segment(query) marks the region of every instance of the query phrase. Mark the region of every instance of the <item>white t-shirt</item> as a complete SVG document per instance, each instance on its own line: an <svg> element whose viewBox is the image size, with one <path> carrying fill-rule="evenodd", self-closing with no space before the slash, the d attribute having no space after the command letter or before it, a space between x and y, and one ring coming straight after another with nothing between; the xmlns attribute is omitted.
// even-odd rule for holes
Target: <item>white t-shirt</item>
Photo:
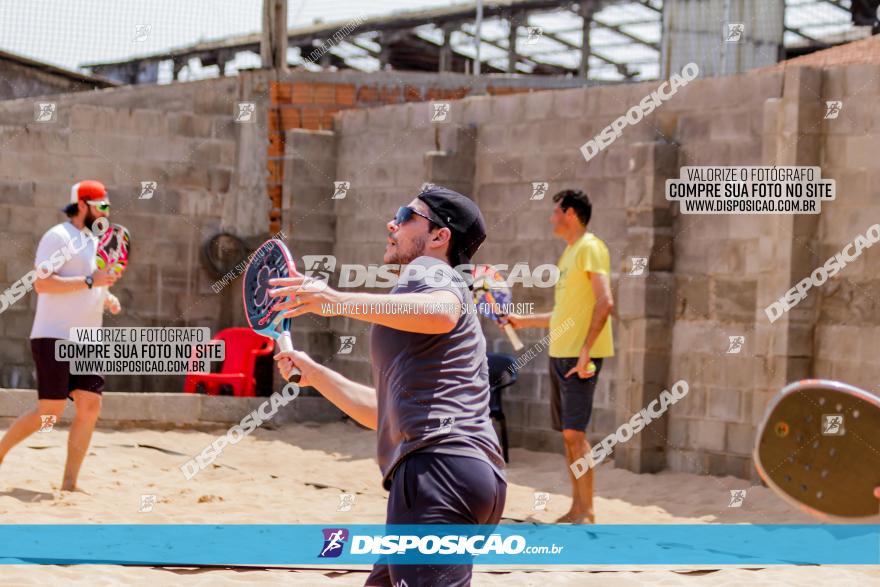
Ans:
<svg viewBox="0 0 880 587"><path fill-rule="evenodd" d="M106 287L95 287L63 293L38 293L36 312L30 338L43 338L70 339L70 329L78 327L102 327L103 305L106 294ZM57 225L48 230L41 239L36 252L35 261L39 276L50 272L61 277L85 277L96 271L96 253L98 240L90 231L78 229L69 221Z"/></svg>

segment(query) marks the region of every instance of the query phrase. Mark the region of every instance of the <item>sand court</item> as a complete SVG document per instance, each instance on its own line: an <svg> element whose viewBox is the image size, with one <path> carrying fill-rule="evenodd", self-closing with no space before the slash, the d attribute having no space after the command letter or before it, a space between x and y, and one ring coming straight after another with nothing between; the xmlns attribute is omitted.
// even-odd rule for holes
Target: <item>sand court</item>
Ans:
<svg viewBox="0 0 880 587"><path fill-rule="evenodd" d="M7 524L89 523L94 524L327 524L383 523L387 501L374 456L375 435L350 423L292 425L273 430L260 429L224 451L212 465L187 482L178 466L226 430L219 427L211 431L133 429L96 431L80 484L84 493L61 493L58 476L66 441L64 424L51 432L36 434L10 453L0 470L0 519ZM637 475L609 464L599 467L596 477L597 522L610 524L813 523L812 519L789 506L769 490L741 479L666 472L654 475ZM761 569L645 567L640 572L624 566L538 572L477 566L473 585L639 585L650 581L668 585L780 585L833 579L836 584L866 584L880 579L880 570L864 567L773 567ZM315 570L168 568L127 567L102 565L88 567L56 566L40 567L8 566L3 568L5 585L41 585L47 582L69 585L232 585L257 584L326 585L363 585L365 571L327 567ZM558 455L513 448L508 473L510 483L503 523L551 522L565 512L568 501L563 459ZM744 489L748 492L741 508L728 508L730 489ZM535 492L550 493L545 510L535 510ZM349 511L340 511L342 492L355 495ZM155 496L152 511L141 512L142 496Z"/></svg>

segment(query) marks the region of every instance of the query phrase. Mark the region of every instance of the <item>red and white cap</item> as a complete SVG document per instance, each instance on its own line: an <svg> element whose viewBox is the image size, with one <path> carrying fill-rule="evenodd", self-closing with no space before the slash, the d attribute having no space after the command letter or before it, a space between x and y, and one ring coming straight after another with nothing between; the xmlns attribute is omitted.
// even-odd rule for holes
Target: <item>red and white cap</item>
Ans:
<svg viewBox="0 0 880 587"><path fill-rule="evenodd" d="M110 202L107 196L107 191L103 183L95 180L84 180L73 185L71 189L70 203L74 204L80 201L85 201L92 204L105 204Z"/></svg>

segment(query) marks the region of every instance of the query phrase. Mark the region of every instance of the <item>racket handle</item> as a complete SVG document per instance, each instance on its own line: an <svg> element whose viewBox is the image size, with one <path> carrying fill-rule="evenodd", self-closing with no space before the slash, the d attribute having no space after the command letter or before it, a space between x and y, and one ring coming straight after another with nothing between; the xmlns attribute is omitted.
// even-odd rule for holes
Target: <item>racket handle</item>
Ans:
<svg viewBox="0 0 880 587"><path fill-rule="evenodd" d="M503 327L506 334L514 349L518 351L525 347L524 346L514 329L509 323L503 325Z"/></svg>
<svg viewBox="0 0 880 587"><path fill-rule="evenodd" d="M278 349L282 352L293 352L293 347L290 333L286 331L280 334L282 335L277 340ZM298 369L294 368L289 376L288 381L298 384L301 378L301 373Z"/></svg>
<svg viewBox="0 0 880 587"><path fill-rule="evenodd" d="M281 352L292 352L293 350L292 340L289 332L284 331L277 340L277 344Z"/></svg>

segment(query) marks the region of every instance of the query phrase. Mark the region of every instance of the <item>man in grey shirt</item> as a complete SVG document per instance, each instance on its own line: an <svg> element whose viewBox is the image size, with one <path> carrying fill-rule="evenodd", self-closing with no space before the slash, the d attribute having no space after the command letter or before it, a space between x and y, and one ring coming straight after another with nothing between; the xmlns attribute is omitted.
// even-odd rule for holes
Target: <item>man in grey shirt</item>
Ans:
<svg viewBox="0 0 880 587"><path fill-rule="evenodd" d="M370 345L375 389L354 382L311 359L306 353L296 351L275 355L285 378L295 366L302 374L300 385L313 387L355 420L378 432L378 460L385 488L390 491L387 514L387 524L497 524L500 520L506 495L504 463L488 411L489 391L486 345L467 286L451 265L467 264L485 238L485 224L477 206L468 198L443 187L432 187L401 209L387 226L389 234L383 262L401 265L399 284L388 294L338 292L303 276L274 280L272 295L292 298L280 305L290 318L306 314L343 315L373 323ZM366 586L419 585L469 586L471 565L375 565Z"/></svg>

